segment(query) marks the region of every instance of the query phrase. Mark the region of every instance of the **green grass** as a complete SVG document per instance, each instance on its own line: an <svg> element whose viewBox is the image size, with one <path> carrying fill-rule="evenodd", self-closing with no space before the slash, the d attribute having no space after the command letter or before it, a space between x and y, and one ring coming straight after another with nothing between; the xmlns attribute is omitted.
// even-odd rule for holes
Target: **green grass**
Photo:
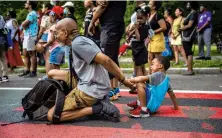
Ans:
<svg viewBox="0 0 222 138"><path fill-rule="evenodd" d="M208 61L200 60L195 60L193 66L195 68L210 68L217 67L222 68L222 60L206 60ZM173 65L173 62L171 62L171 68L184 68L184 62L182 61L180 61L178 65ZM133 63L120 63L120 67L123 68L133 68ZM147 69L148 68L148 64L146 64Z"/></svg>
<svg viewBox="0 0 222 138"><path fill-rule="evenodd" d="M217 53L217 47L214 45L212 45L211 48L211 56L222 56L222 53L221 55L218 51ZM122 57L127 57L128 58L132 57L132 50L128 50L127 53ZM194 56L198 56L198 47L196 44L194 48L193 46ZM205 46L205 50L206 52L206 48Z"/></svg>

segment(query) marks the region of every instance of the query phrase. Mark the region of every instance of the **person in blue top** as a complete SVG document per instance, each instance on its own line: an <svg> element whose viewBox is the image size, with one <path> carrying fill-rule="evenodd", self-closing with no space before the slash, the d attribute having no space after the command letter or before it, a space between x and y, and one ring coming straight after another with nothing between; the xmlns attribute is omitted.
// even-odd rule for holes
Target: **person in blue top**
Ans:
<svg viewBox="0 0 222 138"><path fill-rule="evenodd" d="M37 60L36 56L35 45L37 40L38 30L38 18L37 14L35 10L37 7L37 2L28 0L25 4L25 10L26 8L29 12L27 16L25 21L22 23L22 27L24 31L23 49L23 54L25 58L25 65L26 65L25 69L23 73L18 76L23 77L34 77L38 74L36 74L37 66Z"/></svg>
<svg viewBox="0 0 222 138"><path fill-rule="evenodd" d="M127 104L127 108L133 109L129 111L130 116L135 117L148 117L151 115L148 113L152 113L156 112L162 103L164 99L166 92L168 92L172 101L174 105L174 109L176 110L178 109L178 105L176 99L176 97L173 92L170 86L169 81L169 77L165 75L165 73L168 69L170 66L170 62L166 57L160 56L152 60L151 69L152 74L147 76L141 76L130 79L128 80L132 83L136 84L138 93L138 100Z"/></svg>

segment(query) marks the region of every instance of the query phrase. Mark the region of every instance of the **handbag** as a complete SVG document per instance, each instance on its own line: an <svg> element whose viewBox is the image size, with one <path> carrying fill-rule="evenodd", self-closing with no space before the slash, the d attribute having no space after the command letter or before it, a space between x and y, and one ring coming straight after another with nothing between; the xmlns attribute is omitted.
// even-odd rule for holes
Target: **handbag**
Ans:
<svg viewBox="0 0 222 138"><path fill-rule="evenodd" d="M190 42L195 31L197 27L195 26L191 34L189 35L191 36L185 37L184 35L184 31L182 31L182 33L181 37L183 42ZM187 19L191 14L192 12L186 17Z"/></svg>

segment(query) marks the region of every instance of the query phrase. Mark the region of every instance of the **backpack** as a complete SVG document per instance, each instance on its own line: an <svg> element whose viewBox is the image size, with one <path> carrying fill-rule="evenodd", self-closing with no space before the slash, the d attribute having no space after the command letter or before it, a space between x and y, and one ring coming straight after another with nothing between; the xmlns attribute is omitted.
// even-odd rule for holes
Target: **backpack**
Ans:
<svg viewBox="0 0 222 138"><path fill-rule="evenodd" d="M59 81L51 79L47 79L49 80L43 80L39 81L29 93L25 95L25 96L22 100L22 105L24 109L23 116L24 119L26 115L29 117L29 120L42 121L47 121L47 114L50 108L52 108L55 104L55 110L53 116L53 123L59 123L61 113L63 109L65 98L65 96L69 93L69 89L67 84L63 81Z"/></svg>

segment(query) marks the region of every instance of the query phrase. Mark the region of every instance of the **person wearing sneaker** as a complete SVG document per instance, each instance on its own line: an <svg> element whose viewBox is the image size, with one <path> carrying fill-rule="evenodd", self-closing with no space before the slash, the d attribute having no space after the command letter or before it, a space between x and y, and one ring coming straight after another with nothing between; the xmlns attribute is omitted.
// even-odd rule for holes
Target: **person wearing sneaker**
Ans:
<svg viewBox="0 0 222 138"><path fill-rule="evenodd" d="M11 50L13 45L13 43L11 39L11 34L9 30L10 29L5 28L5 22L3 16L0 15L0 83L5 82L9 81L8 80L8 75L7 77L8 70L7 72L8 67L7 64L6 53L8 49Z"/></svg>
<svg viewBox="0 0 222 138"><path fill-rule="evenodd" d="M35 46L37 40L38 30L38 18L37 13L35 10L37 7L37 2L28 0L25 4L25 10L26 8L29 12L25 21L21 25L25 32L24 31L23 49L23 54L25 58L25 69L23 73L18 76L22 77L36 77L37 75L36 70L37 72L37 59L36 55Z"/></svg>
<svg viewBox="0 0 222 138"><path fill-rule="evenodd" d="M55 36L58 41L64 45L71 47L71 52L70 59L73 59L72 64L72 74L76 77L71 78L69 71L57 70L50 70L48 74L49 78L66 81L69 86L71 84L73 89L66 97L64 105L63 111L61 115L60 121L66 121L90 115L98 115L102 118L107 119L113 121L119 121L120 116L119 111L116 106L110 103L110 101L106 98L111 88L108 72L112 73L119 81L127 87L133 87L133 85L130 81L125 78L120 68L109 57L102 53L101 49L97 45L93 40L84 36L80 36L78 30L77 23L73 20L69 18L66 18L61 20L56 24L55 29ZM48 120L52 122L53 111L54 113L55 106L49 110L48 115ZM70 78L74 81L70 84Z"/></svg>
<svg viewBox="0 0 222 138"><path fill-rule="evenodd" d="M174 109L176 110L178 109L178 105L176 99L176 98L170 86L169 81L169 77L165 75L165 73L170 66L170 61L165 57L160 56L152 60L151 68L152 74L147 76L141 76L130 79L128 80L132 83L136 84L138 92L138 100L127 104L126 106L130 109L131 109L129 112L130 116L135 117L148 117L151 115L148 113L155 113L161 105L164 99L166 92L169 94L172 101L174 105Z"/></svg>
<svg viewBox="0 0 222 138"><path fill-rule="evenodd" d="M198 39L199 53L199 57L196 58L196 60L211 60L210 51L211 53L211 39L212 29L212 25L211 20L212 22L212 16L211 12L207 10L207 6L205 5L201 5L200 8L200 13L198 19L198 30L197 28L198 35ZM207 49L206 53L206 57L205 58L204 49L204 44L205 44Z"/></svg>

